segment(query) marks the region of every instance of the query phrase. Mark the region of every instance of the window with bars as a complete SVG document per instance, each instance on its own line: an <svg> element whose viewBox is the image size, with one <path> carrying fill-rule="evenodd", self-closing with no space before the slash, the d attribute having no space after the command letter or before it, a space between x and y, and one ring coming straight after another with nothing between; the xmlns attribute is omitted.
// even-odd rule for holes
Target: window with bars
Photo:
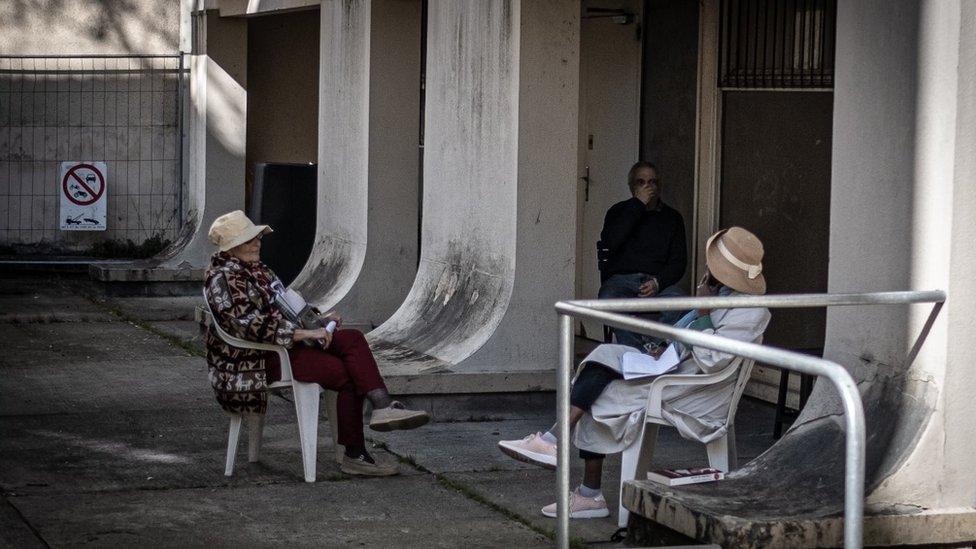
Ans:
<svg viewBox="0 0 976 549"><path fill-rule="evenodd" d="M800 88L833 88L837 0L720 0L719 57L718 87L725 88L793 89Z"/></svg>

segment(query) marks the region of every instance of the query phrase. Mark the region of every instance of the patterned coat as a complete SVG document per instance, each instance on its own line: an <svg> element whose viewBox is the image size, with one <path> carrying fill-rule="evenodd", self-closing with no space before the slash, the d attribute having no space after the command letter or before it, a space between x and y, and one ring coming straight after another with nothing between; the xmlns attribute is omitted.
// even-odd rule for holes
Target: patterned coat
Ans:
<svg viewBox="0 0 976 549"><path fill-rule="evenodd" d="M206 296L216 321L229 335L245 340L291 347L296 325L285 319L273 304L272 282L278 280L275 274L262 262L245 262L225 252L218 252L213 255L206 277ZM244 349L228 346L210 327L206 335L207 358L210 382L218 402L224 410L233 413L265 413L267 405L267 381L265 369L267 351Z"/></svg>

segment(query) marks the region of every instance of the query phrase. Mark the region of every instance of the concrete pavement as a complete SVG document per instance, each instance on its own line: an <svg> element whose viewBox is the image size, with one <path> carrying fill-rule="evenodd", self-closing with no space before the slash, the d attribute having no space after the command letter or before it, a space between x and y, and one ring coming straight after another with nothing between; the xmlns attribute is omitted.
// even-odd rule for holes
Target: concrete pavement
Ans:
<svg viewBox="0 0 976 549"><path fill-rule="evenodd" d="M91 284L78 278L0 278L0 506L0 546L33 547L78 545L111 546L260 546L284 544L301 546L524 547L551 545L554 522L537 511L555 498L554 473L508 459L494 448L496 439L520 437L552 424L552 407L544 407L519 419L436 422L414 432L368 433L379 457L401 460L402 476L390 479L358 479L342 474L334 461L324 413L321 421L317 480L313 485L302 482L300 455L292 403L274 396L267 422L260 463L248 464L242 439L234 477L222 476L228 419L212 400L193 316L194 298L99 298ZM747 402L740 408L739 447L744 459L756 455L771 443L771 412L766 406ZM704 464L704 448L679 439L673 430L663 430L654 463L664 466ZM616 528L614 518L575 522L573 534L580 541L604 546ZM616 511L618 459L609 459L604 493Z"/></svg>

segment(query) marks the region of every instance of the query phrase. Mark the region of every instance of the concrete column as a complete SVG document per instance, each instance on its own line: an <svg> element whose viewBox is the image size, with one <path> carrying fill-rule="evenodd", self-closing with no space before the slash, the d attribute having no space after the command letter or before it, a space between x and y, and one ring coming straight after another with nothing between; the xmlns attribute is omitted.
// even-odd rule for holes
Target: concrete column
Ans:
<svg viewBox="0 0 976 549"><path fill-rule="evenodd" d="M942 490L942 506L976 507L976 476L971 466L976 444L976 422L970 420L976 413L972 388L976 379L973 368L976 363L976 347L973 343L976 332L976 320L972 314L976 299L976 245L976 160L976 2L960 2L957 70L955 136L952 181L951 212L952 220L948 267L950 308L946 317L946 379L943 414L950 427L945 439Z"/></svg>
<svg viewBox="0 0 976 549"><path fill-rule="evenodd" d="M556 350L556 317L551 307L556 300L572 295L574 271L579 19L578 3L554 1L491 1L464 3L436 0L429 3L422 242L420 267L408 298L391 318L369 335L384 367L400 371L515 371L551 369Z"/></svg>
<svg viewBox="0 0 976 549"><path fill-rule="evenodd" d="M190 72L187 138L188 169L186 196L187 222L179 240L161 256L163 269L204 268L214 250L207 237L209 226L215 218L224 213L244 207L245 142L246 126L246 54L247 26L245 20L221 18L214 10L196 13L193 18L193 48L188 58Z"/></svg>
<svg viewBox="0 0 976 549"><path fill-rule="evenodd" d="M897 510L971 507L976 499L976 475L971 466L976 440L972 419L976 408L970 389L976 379L972 366L974 360L972 311L976 301L976 248L972 246L976 221L974 104L976 10L972 3L955 1L891 2L878 0L839 3L834 119L829 288L830 292L930 289L947 289L949 300L915 362L908 364L905 356L930 312L928 306L833 309L828 314L826 356L850 367L860 384L868 418L868 500L875 506ZM799 422L800 431L831 419L840 409L828 385L820 383Z"/></svg>
<svg viewBox="0 0 976 549"><path fill-rule="evenodd" d="M489 341L462 364L465 370L511 371L516 370L552 370L558 353L558 323L553 307L555 302L574 296L575 262L579 79L579 6L577 2L558 0L533 0L515 3L519 10L519 63L516 211L515 276L511 300L501 322ZM550 381L551 375L543 373L543 380Z"/></svg>
<svg viewBox="0 0 976 549"><path fill-rule="evenodd" d="M319 189L316 240L308 262L292 285L323 310L337 308L349 322L377 325L387 319L404 299L414 278L417 261L420 79L421 3L417 0L346 0L322 2L321 12L319 103Z"/></svg>

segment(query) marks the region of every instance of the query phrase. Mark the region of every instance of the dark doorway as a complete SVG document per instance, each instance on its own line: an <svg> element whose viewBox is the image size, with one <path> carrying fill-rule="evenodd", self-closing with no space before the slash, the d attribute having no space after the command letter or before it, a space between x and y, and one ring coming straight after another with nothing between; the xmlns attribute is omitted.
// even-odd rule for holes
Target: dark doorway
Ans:
<svg viewBox="0 0 976 549"><path fill-rule="evenodd" d="M248 18L246 162L247 170L248 203L257 163L317 163L318 125L318 92L320 11L316 9Z"/></svg>
<svg viewBox="0 0 976 549"><path fill-rule="evenodd" d="M692 257L695 211L695 174L696 126L699 25L699 2L695 0L646 0L644 4L643 59L641 105L641 158L655 163L663 183L663 200L682 214L689 245L688 258ZM680 284L686 292L692 290L690 282L693 266L689 264L686 274Z"/></svg>
<svg viewBox="0 0 976 549"><path fill-rule="evenodd" d="M738 225L753 231L764 243L766 255L764 270L770 294L823 292L827 289L829 229L831 140L833 92L726 91L723 100L720 225L724 227ZM823 347L826 313L821 309L805 309L774 313L764 343L794 349L819 349Z"/></svg>

